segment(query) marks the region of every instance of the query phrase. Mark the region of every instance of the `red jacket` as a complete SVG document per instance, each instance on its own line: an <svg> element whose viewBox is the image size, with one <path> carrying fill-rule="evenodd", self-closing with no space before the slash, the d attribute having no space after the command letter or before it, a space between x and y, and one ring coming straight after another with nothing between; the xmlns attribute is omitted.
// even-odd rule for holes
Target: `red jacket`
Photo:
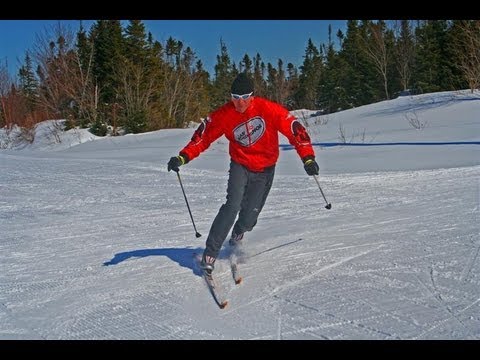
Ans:
<svg viewBox="0 0 480 360"><path fill-rule="evenodd" d="M279 154L279 132L286 136L301 158L308 156L315 156L309 136L306 130L294 116L290 114L288 110L281 105L260 97L254 97L250 105L243 114L236 111L232 101L225 104L210 114L199 126L190 141L180 152L188 157L189 162L209 147L211 143L223 135L229 140L229 152L232 160L244 166L252 172L261 172L265 168L276 164Z"/></svg>

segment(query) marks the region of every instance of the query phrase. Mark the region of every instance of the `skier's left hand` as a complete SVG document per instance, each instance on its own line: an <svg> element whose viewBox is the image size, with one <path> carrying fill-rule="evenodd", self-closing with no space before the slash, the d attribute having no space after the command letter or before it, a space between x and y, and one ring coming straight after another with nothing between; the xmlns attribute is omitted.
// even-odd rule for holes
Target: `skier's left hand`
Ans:
<svg viewBox="0 0 480 360"><path fill-rule="evenodd" d="M170 158L170 159L167 167L168 171L174 170L175 172L179 172L179 168L180 166L185 164L186 162L186 160L184 156L180 155Z"/></svg>

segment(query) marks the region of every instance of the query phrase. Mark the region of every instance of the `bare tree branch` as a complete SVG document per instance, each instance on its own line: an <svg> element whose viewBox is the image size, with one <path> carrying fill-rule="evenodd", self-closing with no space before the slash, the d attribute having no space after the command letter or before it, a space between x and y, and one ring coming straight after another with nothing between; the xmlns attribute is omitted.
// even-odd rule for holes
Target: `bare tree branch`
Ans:
<svg viewBox="0 0 480 360"><path fill-rule="evenodd" d="M80 117L82 121L90 123L95 121L97 117L97 104L98 92L91 76L93 44L91 48L90 59L86 72L82 68L78 53L75 48L74 32L60 23L50 29L46 29L43 34L37 34L33 53L38 66L38 73L40 81L39 103L48 113L53 118Z"/></svg>
<svg viewBox="0 0 480 360"><path fill-rule="evenodd" d="M459 59L458 66L463 73L464 77L468 83L471 91L473 93L475 89L478 89L480 85L480 20L472 20L468 21L462 21L459 26L461 33L460 39L456 44L456 48Z"/></svg>
<svg viewBox="0 0 480 360"><path fill-rule="evenodd" d="M367 29L367 38L362 37L362 49L371 61L382 77L383 80L386 99L389 99L387 71L388 61L388 54L385 36L384 22L377 22L379 23L368 22Z"/></svg>

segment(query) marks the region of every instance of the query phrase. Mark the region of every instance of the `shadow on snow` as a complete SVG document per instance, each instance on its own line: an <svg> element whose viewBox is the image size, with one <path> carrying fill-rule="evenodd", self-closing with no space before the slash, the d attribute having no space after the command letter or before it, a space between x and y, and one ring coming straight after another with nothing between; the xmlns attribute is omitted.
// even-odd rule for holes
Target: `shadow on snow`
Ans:
<svg viewBox="0 0 480 360"><path fill-rule="evenodd" d="M192 270L197 275L201 275L200 271L196 267L194 263L194 258L195 254L202 254L204 249L199 247L197 248L166 248L146 249L142 249L118 253L110 260L103 263L103 266L107 266L116 265L131 258L142 258L152 256L165 256L177 263L181 266Z"/></svg>

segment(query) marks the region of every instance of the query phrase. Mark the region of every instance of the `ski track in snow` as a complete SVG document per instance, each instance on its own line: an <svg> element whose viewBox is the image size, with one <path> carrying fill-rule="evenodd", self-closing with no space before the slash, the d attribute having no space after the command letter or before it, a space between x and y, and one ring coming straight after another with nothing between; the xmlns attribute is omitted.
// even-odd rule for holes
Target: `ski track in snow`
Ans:
<svg viewBox="0 0 480 360"><path fill-rule="evenodd" d="M230 303L227 309L219 310L204 287L190 260L192 253L202 249L212 221L225 196L226 173L185 169L182 177L197 228L204 235L196 240L178 183L172 174L149 164L117 160L85 160L62 158L1 155L2 171L0 178L1 275L0 296L0 338L95 339L480 339L480 308L478 192L479 167L410 171L328 175L320 178L333 209L325 211L323 200L313 179L304 176L276 175L271 193L255 231L245 236L246 263L239 265L245 280L239 287L233 284L226 259L219 259L216 276Z"/></svg>

